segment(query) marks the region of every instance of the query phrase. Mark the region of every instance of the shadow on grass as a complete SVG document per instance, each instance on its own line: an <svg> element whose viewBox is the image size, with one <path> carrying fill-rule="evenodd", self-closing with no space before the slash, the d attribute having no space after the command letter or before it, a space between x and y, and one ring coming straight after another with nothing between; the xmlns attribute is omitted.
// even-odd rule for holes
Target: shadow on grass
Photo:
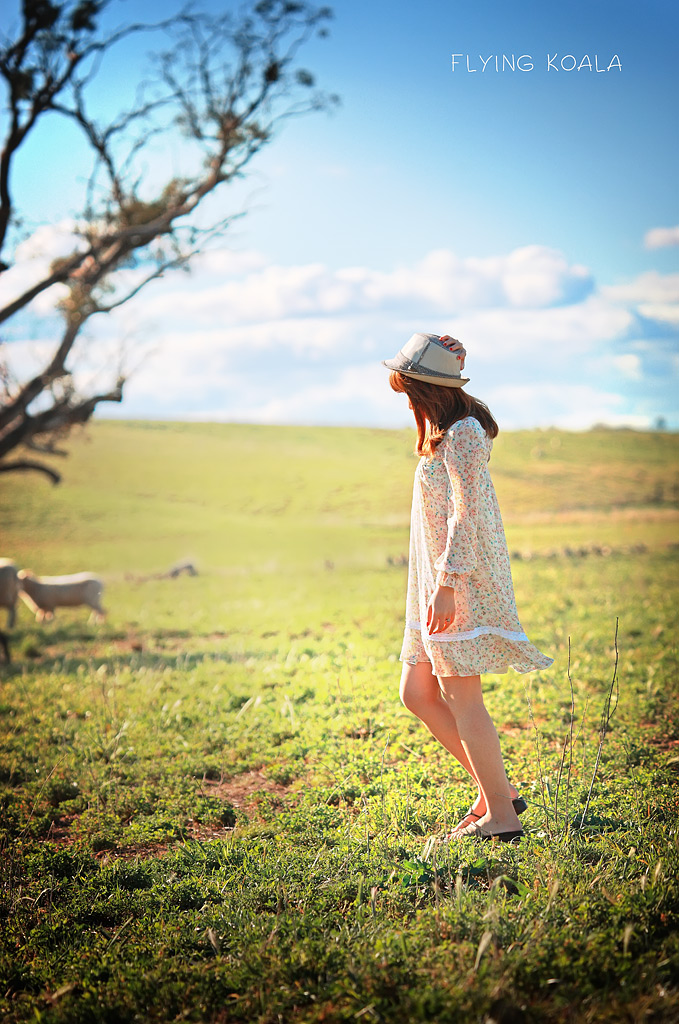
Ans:
<svg viewBox="0 0 679 1024"><path fill-rule="evenodd" d="M85 670L95 672L103 666L111 671L173 668L192 669L206 662L230 664L269 657L269 653L258 650L233 651L200 649L186 650L180 641L191 641L191 647L202 641L224 641L229 635L225 633L196 634L183 629L157 629L141 635L115 630L104 633L94 628L90 630L63 624L42 632L32 627L16 630L11 638L12 663L0 665L0 680L22 675L33 668L37 671L58 671L62 674L73 675Z"/></svg>
<svg viewBox="0 0 679 1024"><path fill-rule="evenodd" d="M589 836L617 831L629 831L635 827L635 823L627 819L614 818L595 814L588 814L585 818L583 822L577 814L571 823L571 828L574 834L585 835Z"/></svg>

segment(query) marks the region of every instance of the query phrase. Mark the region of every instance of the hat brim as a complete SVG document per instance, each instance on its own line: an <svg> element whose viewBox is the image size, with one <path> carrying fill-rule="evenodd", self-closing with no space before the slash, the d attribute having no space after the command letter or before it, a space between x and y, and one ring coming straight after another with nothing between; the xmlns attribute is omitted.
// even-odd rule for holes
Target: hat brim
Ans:
<svg viewBox="0 0 679 1024"><path fill-rule="evenodd" d="M396 357L395 359L381 361L388 369L396 371L414 379L446 387L460 387L469 382L470 378L465 378L451 375L439 374L431 370L423 372L418 368L414 368L414 364L402 357Z"/></svg>

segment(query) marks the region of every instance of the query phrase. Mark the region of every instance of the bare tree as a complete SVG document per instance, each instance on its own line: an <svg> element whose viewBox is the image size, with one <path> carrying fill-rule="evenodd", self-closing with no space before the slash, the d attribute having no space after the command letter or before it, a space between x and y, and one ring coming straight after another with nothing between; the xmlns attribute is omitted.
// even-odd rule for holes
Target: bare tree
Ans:
<svg viewBox="0 0 679 1024"><path fill-rule="evenodd" d="M0 273L8 279L19 216L13 199L12 170L18 153L44 118L61 116L77 126L84 136L91 159L81 212L73 221L72 249L0 307L0 323L29 314L33 302L55 284L61 286L58 333L50 356L39 372L21 381L10 369L11 344L0 345L0 472L36 470L58 482L61 476L43 457L66 454L57 445L74 424L86 422L100 402L121 402L126 373L119 369L109 387L92 394L81 394L74 383L74 345L90 319L132 301L145 286L171 268L184 267L228 227L233 215L205 224L205 201L242 175L253 157L268 143L283 119L332 106L338 98L317 91L312 74L297 65L298 50L314 35L326 35L331 10L289 0L263 0L239 11L212 17L188 6L159 24L133 23L107 33L101 27L111 0L23 0L21 22L13 38L0 39L0 73L6 92L7 119L0 162ZM163 47L154 52L150 75L139 87L132 107L102 122L91 108L92 85L108 52L140 33L162 34ZM148 151L159 139L180 139L191 170L160 182L145 169Z"/></svg>

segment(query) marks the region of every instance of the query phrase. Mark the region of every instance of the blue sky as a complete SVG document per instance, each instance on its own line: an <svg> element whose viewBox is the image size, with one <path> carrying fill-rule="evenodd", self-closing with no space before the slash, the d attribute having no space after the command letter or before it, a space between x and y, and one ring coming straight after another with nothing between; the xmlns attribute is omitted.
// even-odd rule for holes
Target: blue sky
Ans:
<svg viewBox="0 0 679 1024"><path fill-rule="evenodd" d="M113 321L93 327L83 359L89 373L122 339L132 366L146 355L128 384L126 401L114 415L399 425L408 422L408 409L389 391L380 359L393 354L414 330L445 331L465 341L470 391L487 400L505 426L557 425L580 428L599 421L648 425L661 415L677 428L679 293L678 149L675 109L679 81L674 52L679 18L675 3L513 1L389 3L340 0L328 39L311 42L302 57L323 88L340 94L343 106L332 116L317 114L290 122L256 161L247 180L221 197L219 210L250 210L191 276L158 283ZM36 139L16 175L15 191L41 232L18 253L27 267L51 246L77 208L87 167L76 137L56 120ZM143 57L145 44L121 49L98 78L96 100L105 112L123 97ZM49 345L49 311L44 302L25 329L11 336L16 367L25 372ZM115 3L111 19L165 16L168 6L153 0ZM529 55L532 71L481 71L482 58ZM622 67L599 73L586 69L587 60L605 68L616 56ZM570 54L583 70L563 71L559 62ZM451 54L461 55L453 72Z"/></svg>

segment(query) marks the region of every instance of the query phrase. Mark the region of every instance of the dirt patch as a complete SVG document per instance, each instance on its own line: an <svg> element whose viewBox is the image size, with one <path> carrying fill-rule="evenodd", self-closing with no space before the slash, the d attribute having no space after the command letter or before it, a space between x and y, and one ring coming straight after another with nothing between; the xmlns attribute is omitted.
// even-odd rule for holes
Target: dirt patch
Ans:
<svg viewBox="0 0 679 1024"><path fill-rule="evenodd" d="M644 737L646 742L664 752L674 754L679 754L679 738L661 731L658 722L644 721L639 723L640 727L646 734Z"/></svg>
<svg viewBox="0 0 679 1024"><path fill-rule="evenodd" d="M204 794L227 800L235 809L245 809L249 806L257 804L259 794L264 793L281 798L287 794L288 787L267 777L259 770L252 770L221 780L203 780L200 784Z"/></svg>
<svg viewBox="0 0 679 1024"><path fill-rule="evenodd" d="M61 815L53 820L47 833L41 838L52 843L57 846L72 846L75 840L70 830L71 826L77 819L78 815L74 814L72 815Z"/></svg>
<svg viewBox="0 0 679 1024"><path fill-rule="evenodd" d="M169 841L162 841L155 843L139 843L122 845L96 852L94 856L103 866L117 860L158 858L181 843L182 839L176 839ZM185 838L203 842L224 839L234 831L231 827L208 825L194 820L187 823Z"/></svg>
<svg viewBox="0 0 679 1024"><path fill-rule="evenodd" d="M289 787L265 776L261 770L253 770L220 780L201 779L198 787L202 795L216 797L237 810L243 810L250 817L256 814L264 795L267 799L267 814L271 813L271 797L275 805L282 805L289 793ZM182 841L174 839L166 841L126 844L112 843L94 853L94 857L104 864L116 859L128 859L160 856ZM84 836L73 831L72 827L79 815L56 815L47 833L41 838L57 847L70 847L87 841ZM201 841L224 839L234 831L232 826L191 820L186 825L186 838Z"/></svg>

